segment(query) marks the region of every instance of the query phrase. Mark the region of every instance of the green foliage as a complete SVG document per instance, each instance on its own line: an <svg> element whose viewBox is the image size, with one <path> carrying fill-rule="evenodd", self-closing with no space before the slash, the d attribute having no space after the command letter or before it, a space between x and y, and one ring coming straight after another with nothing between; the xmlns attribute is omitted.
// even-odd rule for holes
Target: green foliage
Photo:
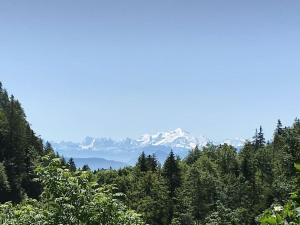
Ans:
<svg viewBox="0 0 300 225"><path fill-rule="evenodd" d="M147 172L147 173L140 176L134 182L133 187L130 192L127 193L130 200L129 205L143 215L143 219L148 223L152 225L166 224L167 222L168 208L170 204L169 202L167 186L162 176L156 173L151 172Z"/></svg>
<svg viewBox="0 0 300 225"><path fill-rule="evenodd" d="M291 194L290 198L284 206L282 206L278 204L274 204L271 208L266 210L258 219L261 225L273 225L300 224L300 164L295 164L295 168L297 172L297 175L295 179L296 183L296 190Z"/></svg>
<svg viewBox="0 0 300 225"><path fill-rule="evenodd" d="M1 162L0 164L0 192L3 193L8 192L9 190L9 184L8 179L6 173L5 167Z"/></svg>
<svg viewBox="0 0 300 225"><path fill-rule="evenodd" d="M242 224L242 222L240 218L240 216L242 213L242 209L237 209L233 210L229 208L226 208L221 202L217 202L217 205L215 211L212 212L205 220L204 224L207 225L238 225Z"/></svg>
<svg viewBox="0 0 300 225"><path fill-rule="evenodd" d="M214 207L217 197L218 177L219 175L217 169L217 165L210 159L206 156L203 156L196 161L188 170L184 184L186 192L185 198L188 203L188 208L191 213L192 217L197 221L203 221L208 214Z"/></svg>
<svg viewBox="0 0 300 225"><path fill-rule="evenodd" d="M35 225L43 224L52 225L62 224L67 225L126 225L142 225L143 223L138 215L134 212L128 209L116 199L110 189L105 188L98 185L95 178L91 172L82 171L78 171L74 173L63 167L60 159L55 158L45 157L47 166L39 166L36 170L40 181L44 188L40 201L28 199L20 204L14 206L10 202L0 206L0 222L4 225L26 225L30 224Z"/></svg>

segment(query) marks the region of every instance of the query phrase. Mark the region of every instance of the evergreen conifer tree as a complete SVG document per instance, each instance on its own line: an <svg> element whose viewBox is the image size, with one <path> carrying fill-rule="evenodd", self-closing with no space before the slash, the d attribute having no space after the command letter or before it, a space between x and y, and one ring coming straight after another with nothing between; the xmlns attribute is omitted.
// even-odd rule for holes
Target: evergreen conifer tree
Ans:
<svg viewBox="0 0 300 225"><path fill-rule="evenodd" d="M281 120L279 119L277 123L276 130L275 129L275 134L280 135L284 132L283 131Z"/></svg>
<svg viewBox="0 0 300 225"><path fill-rule="evenodd" d="M171 151L169 155L164 164L162 173L166 180L166 181L168 188L169 195L170 201L168 208L168 223L170 224L173 218L176 201L176 191L181 185L181 172L178 161L175 156L172 150Z"/></svg>
<svg viewBox="0 0 300 225"><path fill-rule="evenodd" d="M146 157L144 152L141 152L143 153L139 156L138 160L137 165L141 172L146 172L147 170L147 166Z"/></svg>
<svg viewBox="0 0 300 225"><path fill-rule="evenodd" d="M266 141L265 140L263 130L261 125L259 130L258 137L258 144L259 148L263 147L265 145Z"/></svg>
<svg viewBox="0 0 300 225"><path fill-rule="evenodd" d="M69 159L67 164L69 169L71 170L69 171L75 172L76 170L76 166L74 161L73 158L71 158Z"/></svg>
<svg viewBox="0 0 300 225"><path fill-rule="evenodd" d="M86 164L82 167L83 172L84 171L90 171L91 170L89 166Z"/></svg>
<svg viewBox="0 0 300 225"><path fill-rule="evenodd" d="M181 183L180 170L178 162L172 150L171 151L169 155L164 164L163 170L163 174L166 179L169 186L170 196L173 197L175 196L175 191L179 186L180 188Z"/></svg>

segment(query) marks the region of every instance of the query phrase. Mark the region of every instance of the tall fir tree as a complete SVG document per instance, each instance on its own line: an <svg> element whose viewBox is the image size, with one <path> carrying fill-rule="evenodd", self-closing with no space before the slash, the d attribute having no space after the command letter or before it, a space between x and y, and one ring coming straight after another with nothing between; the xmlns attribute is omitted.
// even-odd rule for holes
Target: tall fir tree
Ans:
<svg viewBox="0 0 300 225"><path fill-rule="evenodd" d="M283 129L282 124L280 118L277 122L276 131L275 129L275 134L280 135L283 133Z"/></svg>
<svg viewBox="0 0 300 225"><path fill-rule="evenodd" d="M90 167L86 164L84 166L83 164L82 171L91 171Z"/></svg>
<svg viewBox="0 0 300 225"><path fill-rule="evenodd" d="M146 163L147 171L153 171L157 170L158 166L158 162L155 155L154 154L152 155L148 155L146 159Z"/></svg>
<svg viewBox="0 0 300 225"><path fill-rule="evenodd" d="M256 129L255 134L253 138L253 144L256 150L263 147L264 146L266 142L265 140L263 131L262 126L260 126L259 131Z"/></svg>
<svg viewBox="0 0 300 225"><path fill-rule="evenodd" d="M196 148L194 148L190 151L188 155L185 159L186 163L190 165L196 162L200 156L201 155L201 151L198 146L197 144L195 147Z"/></svg>
<svg viewBox="0 0 300 225"><path fill-rule="evenodd" d="M171 151L164 164L162 173L166 180L167 186L168 186L168 190L170 201L168 208L168 223L170 224L174 216L174 212L176 203L176 190L180 187L182 182L181 179L181 169L180 169L178 160L175 156L172 150Z"/></svg>
<svg viewBox="0 0 300 225"><path fill-rule="evenodd" d="M70 171L75 172L76 170L76 166L73 158L70 158L67 163L67 165Z"/></svg>
<svg viewBox="0 0 300 225"><path fill-rule="evenodd" d="M172 149L169 155L164 164L163 169L163 174L166 179L169 186L170 196L173 197L175 196L175 191L181 184L181 173L178 161L175 156L173 152L173 150Z"/></svg>
<svg viewBox="0 0 300 225"><path fill-rule="evenodd" d="M147 171L147 167L146 156L144 152L142 152L138 159L137 166L139 168L141 172L145 172Z"/></svg>
<svg viewBox="0 0 300 225"><path fill-rule="evenodd" d="M260 148L264 146L266 143L263 131L262 126L260 126L258 136L258 143Z"/></svg>

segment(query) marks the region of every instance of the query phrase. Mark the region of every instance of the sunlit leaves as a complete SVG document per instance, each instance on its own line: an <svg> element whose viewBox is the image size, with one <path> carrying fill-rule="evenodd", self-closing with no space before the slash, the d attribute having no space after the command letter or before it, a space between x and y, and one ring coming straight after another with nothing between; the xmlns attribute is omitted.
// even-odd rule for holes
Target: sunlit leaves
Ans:
<svg viewBox="0 0 300 225"><path fill-rule="evenodd" d="M38 167L36 171L40 181L44 188L40 201L32 200L28 199L20 204L15 206L10 203L7 203L0 206L0 224L5 225L56 225L60 224L67 225L142 225L143 223L138 215L134 212L127 209L124 205L114 198L114 196L110 190L104 187L100 187L97 183L92 173L87 171L74 173L62 167L60 159L49 159L49 157L45 157L44 160L50 163L45 167Z"/></svg>

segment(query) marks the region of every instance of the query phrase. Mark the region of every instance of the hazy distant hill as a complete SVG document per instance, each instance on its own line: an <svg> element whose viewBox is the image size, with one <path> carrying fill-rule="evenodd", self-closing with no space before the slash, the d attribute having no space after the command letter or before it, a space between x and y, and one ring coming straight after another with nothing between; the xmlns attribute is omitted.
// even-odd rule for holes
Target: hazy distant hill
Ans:
<svg viewBox="0 0 300 225"><path fill-rule="evenodd" d="M110 169L108 168L117 169L122 168L126 166L127 166L127 164L122 162L112 160L108 160L101 158L73 158L75 163L78 168L82 168L84 165L88 165L92 170L101 169Z"/></svg>

